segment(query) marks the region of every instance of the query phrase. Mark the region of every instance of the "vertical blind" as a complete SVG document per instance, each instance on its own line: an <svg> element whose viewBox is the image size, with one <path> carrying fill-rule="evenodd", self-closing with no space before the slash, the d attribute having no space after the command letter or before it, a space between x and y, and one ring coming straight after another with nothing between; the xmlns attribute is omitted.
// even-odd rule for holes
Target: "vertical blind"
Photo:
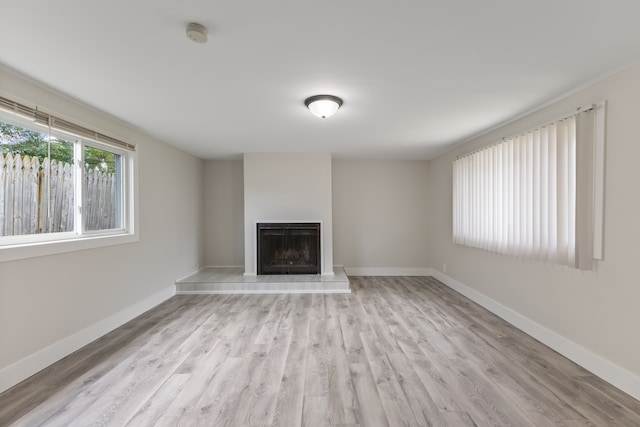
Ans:
<svg viewBox="0 0 640 427"><path fill-rule="evenodd" d="M593 187L592 173L594 134L594 111L585 111L461 157L453 162L453 238L456 243L500 253L551 262L582 269L590 269L592 264L592 226Z"/></svg>

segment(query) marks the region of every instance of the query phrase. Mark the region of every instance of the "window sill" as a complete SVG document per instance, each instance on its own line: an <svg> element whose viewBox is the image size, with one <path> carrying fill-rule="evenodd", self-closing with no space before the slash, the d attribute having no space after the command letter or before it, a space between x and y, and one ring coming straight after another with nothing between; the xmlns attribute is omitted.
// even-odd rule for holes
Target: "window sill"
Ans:
<svg viewBox="0 0 640 427"><path fill-rule="evenodd" d="M60 240L29 243L10 245L0 247L0 263L5 262L69 252L123 244L135 242L139 240L137 234L130 234L124 232L120 234L98 235L77 237L66 240Z"/></svg>

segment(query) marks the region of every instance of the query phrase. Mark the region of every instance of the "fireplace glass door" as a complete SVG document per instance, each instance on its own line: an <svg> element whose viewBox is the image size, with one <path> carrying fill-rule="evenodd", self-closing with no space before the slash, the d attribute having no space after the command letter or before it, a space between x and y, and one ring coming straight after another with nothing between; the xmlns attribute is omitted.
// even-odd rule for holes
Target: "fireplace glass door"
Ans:
<svg viewBox="0 0 640 427"><path fill-rule="evenodd" d="M257 266L259 275L280 274L320 274L321 267L320 260L320 223L257 223Z"/></svg>

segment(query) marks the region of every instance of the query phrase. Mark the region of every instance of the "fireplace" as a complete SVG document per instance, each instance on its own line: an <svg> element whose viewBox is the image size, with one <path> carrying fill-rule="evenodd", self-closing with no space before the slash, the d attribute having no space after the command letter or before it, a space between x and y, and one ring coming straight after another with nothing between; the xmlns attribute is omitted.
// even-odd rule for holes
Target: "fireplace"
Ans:
<svg viewBox="0 0 640 427"><path fill-rule="evenodd" d="M321 274L320 227L320 223L257 223L257 274L261 275L282 274Z"/></svg>

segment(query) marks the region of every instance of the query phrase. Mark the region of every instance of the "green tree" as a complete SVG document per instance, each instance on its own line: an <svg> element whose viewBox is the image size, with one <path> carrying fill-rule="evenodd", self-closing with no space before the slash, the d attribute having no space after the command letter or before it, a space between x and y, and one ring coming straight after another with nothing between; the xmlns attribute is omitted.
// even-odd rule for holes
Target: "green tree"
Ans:
<svg viewBox="0 0 640 427"><path fill-rule="evenodd" d="M112 153L93 147L85 146L84 160L85 168L88 169L97 169L104 172L112 173L116 173L116 155Z"/></svg>
<svg viewBox="0 0 640 427"><path fill-rule="evenodd" d="M50 158L60 162L72 164L74 157L74 144L54 137L50 138L47 134L13 125L6 123L0 122L0 152L4 158L7 154L26 156L39 158L41 162L50 155ZM116 155L112 153L93 147L85 146L84 164L86 169L97 169L104 172L115 173L116 169Z"/></svg>
<svg viewBox="0 0 640 427"><path fill-rule="evenodd" d="M72 163L74 154L73 144L66 141L58 140L52 140L50 145L48 135L39 132L0 122L0 147L3 157L7 154L20 154L21 156L38 157L42 162L49 154L50 149L51 159L67 163Z"/></svg>

